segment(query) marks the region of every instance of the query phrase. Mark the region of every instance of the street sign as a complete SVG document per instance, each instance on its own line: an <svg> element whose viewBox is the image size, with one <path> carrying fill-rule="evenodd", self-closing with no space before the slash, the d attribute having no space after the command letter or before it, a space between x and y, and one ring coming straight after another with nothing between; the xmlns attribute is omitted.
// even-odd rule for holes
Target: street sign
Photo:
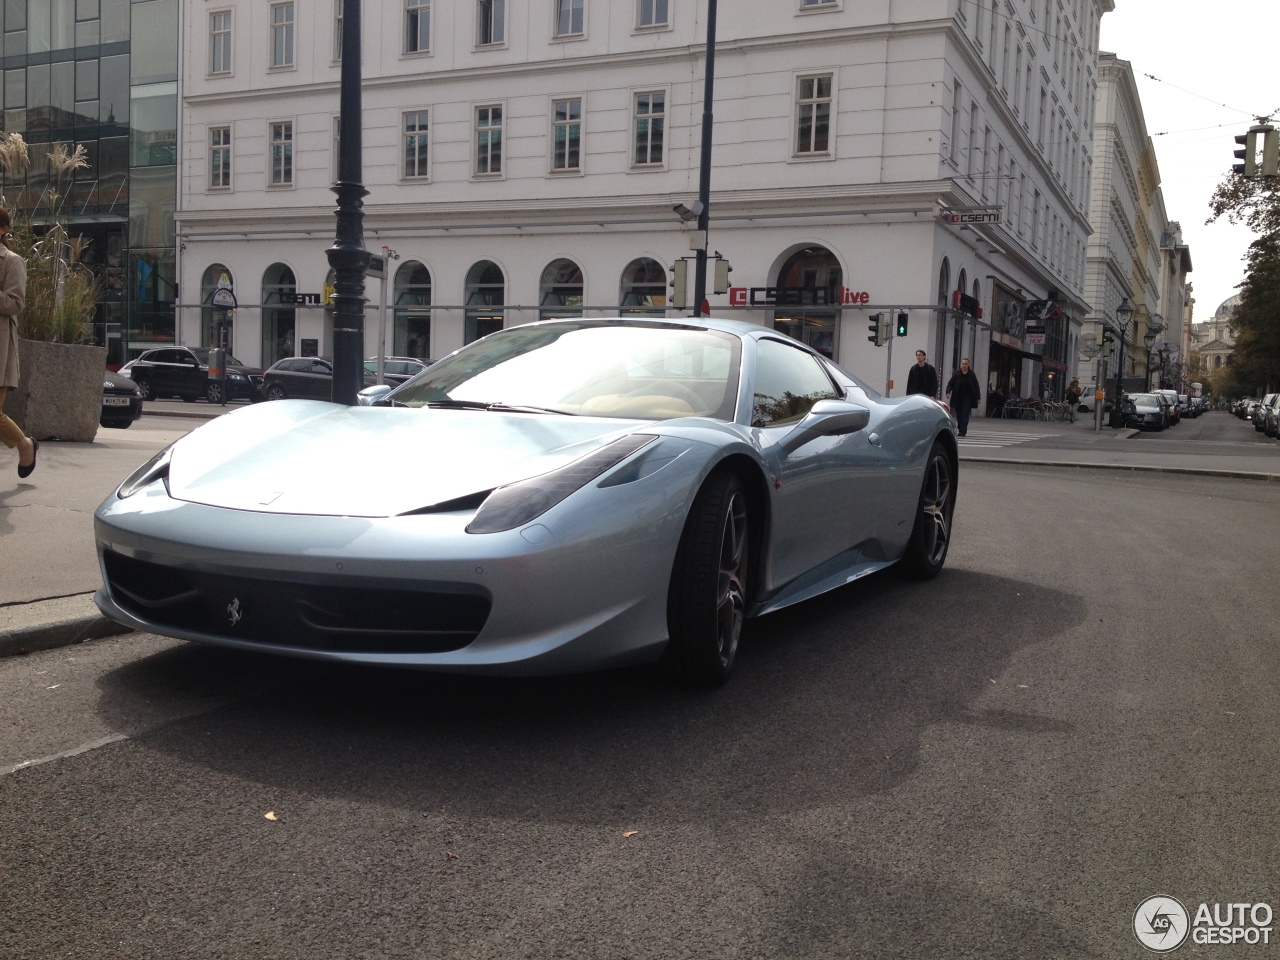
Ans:
<svg viewBox="0 0 1280 960"><path fill-rule="evenodd" d="M381 278L385 278L386 258L379 255L370 255L369 263L364 272L366 277Z"/></svg>
<svg viewBox="0 0 1280 960"><path fill-rule="evenodd" d="M1026 328L1026 342L1031 345L1043 345L1046 341L1046 335L1047 329L1045 325L1028 325Z"/></svg>
<svg viewBox="0 0 1280 960"><path fill-rule="evenodd" d="M211 300L212 305L220 308L234 310L237 306L237 301L233 292L230 288L220 287L214 291Z"/></svg>

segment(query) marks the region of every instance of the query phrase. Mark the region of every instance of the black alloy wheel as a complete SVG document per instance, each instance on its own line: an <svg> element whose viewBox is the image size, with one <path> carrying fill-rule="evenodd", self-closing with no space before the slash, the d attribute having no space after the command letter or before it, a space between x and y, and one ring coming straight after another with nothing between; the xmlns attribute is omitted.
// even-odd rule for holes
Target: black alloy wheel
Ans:
<svg viewBox="0 0 1280 960"><path fill-rule="evenodd" d="M678 548L669 588L668 609L669 642L663 657L663 669L676 680L697 685L716 686L727 681L737 656L748 598L749 515L745 487L736 475L724 471L711 474L693 502Z"/></svg>
<svg viewBox="0 0 1280 960"><path fill-rule="evenodd" d="M223 403L224 397L224 388L222 383L217 380L210 380L206 386L205 394L207 401L211 404L219 404Z"/></svg>
<svg viewBox="0 0 1280 960"><path fill-rule="evenodd" d="M144 401L150 401L155 399L155 392L149 379L145 377L138 377L135 381L137 387Z"/></svg>
<svg viewBox="0 0 1280 960"><path fill-rule="evenodd" d="M949 549L956 492L955 473L951 459L941 442L935 441L926 463L915 523L905 554L899 564L901 571L911 577L922 580L935 578L941 571Z"/></svg>

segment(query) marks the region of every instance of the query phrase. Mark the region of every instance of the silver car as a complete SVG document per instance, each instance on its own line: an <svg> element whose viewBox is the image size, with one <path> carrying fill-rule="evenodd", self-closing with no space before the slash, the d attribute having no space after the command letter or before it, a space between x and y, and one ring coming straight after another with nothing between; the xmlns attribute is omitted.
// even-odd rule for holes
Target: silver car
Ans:
<svg viewBox="0 0 1280 960"><path fill-rule="evenodd" d="M893 565L919 579L938 575L948 554L957 481L957 441L947 407L923 395L886 399L815 351L765 327L717 320L581 319L530 324L494 333L449 356L368 407L295 399L243 408L194 430L137 470L97 510L94 526L104 582L95 599L103 613L137 629L202 642L310 657L456 671L541 674L661 660L675 678L707 685L724 681L734 664L744 619L770 613Z"/></svg>

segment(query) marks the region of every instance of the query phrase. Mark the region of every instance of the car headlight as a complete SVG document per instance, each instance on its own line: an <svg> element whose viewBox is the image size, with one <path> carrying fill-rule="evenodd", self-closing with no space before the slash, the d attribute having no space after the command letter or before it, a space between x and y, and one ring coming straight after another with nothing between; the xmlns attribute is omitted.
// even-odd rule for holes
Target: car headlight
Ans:
<svg viewBox="0 0 1280 960"><path fill-rule="evenodd" d="M495 533L513 529L531 521L645 446L657 439L655 435L634 434L617 440L585 456L549 473L495 489L485 500L465 530L473 534Z"/></svg>
<svg viewBox="0 0 1280 960"><path fill-rule="evenodd" d="M173 446L171 445L158 453L137 469L121 484L116 493L118 499L125 499L140 491L158 479L167 479Z"/></svg>
<svg viewBox="0 0 1280 960"><path fill-rule="evenodd" d="M239 373L231 372L227 372L227 379L234 380L242 380L246 379L245 375Z"/></svg>

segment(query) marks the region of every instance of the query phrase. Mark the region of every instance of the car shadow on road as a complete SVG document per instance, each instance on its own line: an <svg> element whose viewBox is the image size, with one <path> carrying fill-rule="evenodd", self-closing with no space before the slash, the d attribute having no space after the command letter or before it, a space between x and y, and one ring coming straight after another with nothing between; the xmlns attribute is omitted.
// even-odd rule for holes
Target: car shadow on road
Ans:
<svg viewBox="0 0 1280 960"><path fill-rule="evenodd" d="M355 667L255 655L189 643L136 662L103 677L98 712L111 727L126 732L139 700L172 695L175 688L226 703L228 693L243 695L236 703L146 733L141 743L185 761L285 790L427 810L544 821L615 823L620 809L646 808L652 815L696 822L797 811L892 789L915 771L925 730L935 724L980 725L1034 735L1062 736L1072 729L1054 718L980 705L1021 649L1056 638L1083 622L1084 599L1035 584L952 569L927 585L880 574L750 624L732 681L715 691L672 686L650 668L540 679L483 678Z"/></svg>

